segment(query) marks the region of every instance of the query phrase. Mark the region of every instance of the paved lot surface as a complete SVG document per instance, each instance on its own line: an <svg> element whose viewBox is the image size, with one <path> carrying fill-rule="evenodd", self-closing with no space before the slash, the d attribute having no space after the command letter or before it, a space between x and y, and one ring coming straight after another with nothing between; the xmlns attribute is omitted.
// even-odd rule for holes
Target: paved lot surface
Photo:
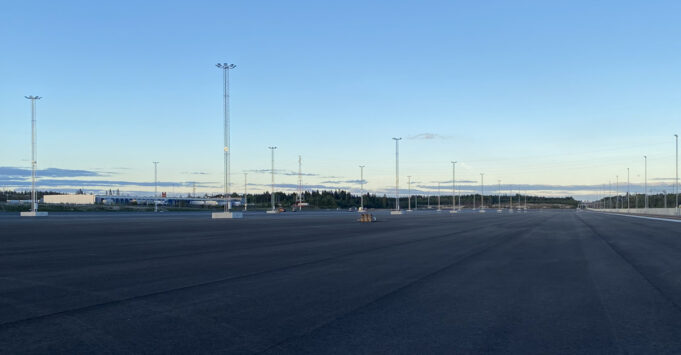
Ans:
<svg viewBox="0 0 681 355"><path fill-rule="evenodd" d="M251 214L242 220L211 221L208 214L56 214L38 221L0 214L0 353L15 353L355 353L509 353L532 354L587 353L681 353L681 223L575 211L543 211L520 214L474 213L414 213L402 216L379 215L378 223L360 224L352 213L307 213L270 216Z"/></svg>

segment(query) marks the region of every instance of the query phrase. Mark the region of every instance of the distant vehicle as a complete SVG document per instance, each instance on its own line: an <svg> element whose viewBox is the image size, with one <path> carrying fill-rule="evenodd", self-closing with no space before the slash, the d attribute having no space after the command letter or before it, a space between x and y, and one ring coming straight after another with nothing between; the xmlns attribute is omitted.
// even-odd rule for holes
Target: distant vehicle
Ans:
<svg viewBox="0 0 681 355"><path fill-rule="evenodd" d="M278 210L279 213L286 212L286 211L287 210L282 207L281 206Z"/></svg>
<svg viewBox="0 0 681 355"><path fill-rule="evenodd" d="M351 207L347 210L350 212L358 211L357 210L357 208L355 207Z"/></svg>

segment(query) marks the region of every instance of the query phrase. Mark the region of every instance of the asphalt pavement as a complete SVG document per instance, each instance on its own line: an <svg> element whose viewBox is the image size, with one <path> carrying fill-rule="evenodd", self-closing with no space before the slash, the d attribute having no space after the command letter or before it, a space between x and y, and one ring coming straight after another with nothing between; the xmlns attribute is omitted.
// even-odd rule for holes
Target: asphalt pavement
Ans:
<svg viewBox="0 0 681 355"><path fill-rule="evenodd" d="M359 223L355 212L310 212L269 215L248 212L242 220L211 220L207 213L55 213L46 218L21 218L8 214L0 215L0 353L247 353L336 354L493 353L540 354L681 353L681 223L588 212L545 210L511 214L469 212L454 214L422 210L395 217L379 211L377 223Z"/></svg>

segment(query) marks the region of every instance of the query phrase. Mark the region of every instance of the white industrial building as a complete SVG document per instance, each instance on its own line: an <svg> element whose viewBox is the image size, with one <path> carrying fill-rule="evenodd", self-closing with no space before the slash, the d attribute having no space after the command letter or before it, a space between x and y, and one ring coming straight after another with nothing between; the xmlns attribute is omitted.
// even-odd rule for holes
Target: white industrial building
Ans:
<svg viewBox="0 0 681 355"><path fill-rule="evenodd" d="M43 203L48 204L77 204L81 205L90 204L95 204L96 195L75 194L77 195L43 195Z"/></svg>

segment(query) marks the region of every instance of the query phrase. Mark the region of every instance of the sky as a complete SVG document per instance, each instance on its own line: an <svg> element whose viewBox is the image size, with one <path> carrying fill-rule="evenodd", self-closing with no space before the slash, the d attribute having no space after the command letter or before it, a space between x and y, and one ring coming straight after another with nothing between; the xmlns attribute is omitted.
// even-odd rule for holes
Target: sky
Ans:
<svg viewBox="0 0 681 355"><path fill-rule="evenodd" d="M675 1L194 1L132 2L55 1L3 2L0 21L0 190L30 187L31 112L27 94L44 97L37 102L39 188L64 191L120 189L122 193L147 194L154 189L154 160L158 163L159 189L170 194L205 193L215 193L223 190L222 73L214 64L222 61L238 65L230 74L232 191L244 191L244 173L248 173L248 192L270 191L270 146L275 146L275 178L278 191L294 191L297 184L298 156L302 156L303 183L306 189L344 189L359 192L360 165L364 165L365 191L391 194L395 185L395 137L400 137L400 189L407 193L408 176L412 176L411 192L424 194L451 191L453 161L457 161L457 187L464 193L479 191L482 172L487 192L508 191L592 199L608 189L626 191L628 167L631 192L643 192L645 154L648 158L648 184L652 192L673 189L675 173L675 134L681 132L681 2Z"/></svg>

